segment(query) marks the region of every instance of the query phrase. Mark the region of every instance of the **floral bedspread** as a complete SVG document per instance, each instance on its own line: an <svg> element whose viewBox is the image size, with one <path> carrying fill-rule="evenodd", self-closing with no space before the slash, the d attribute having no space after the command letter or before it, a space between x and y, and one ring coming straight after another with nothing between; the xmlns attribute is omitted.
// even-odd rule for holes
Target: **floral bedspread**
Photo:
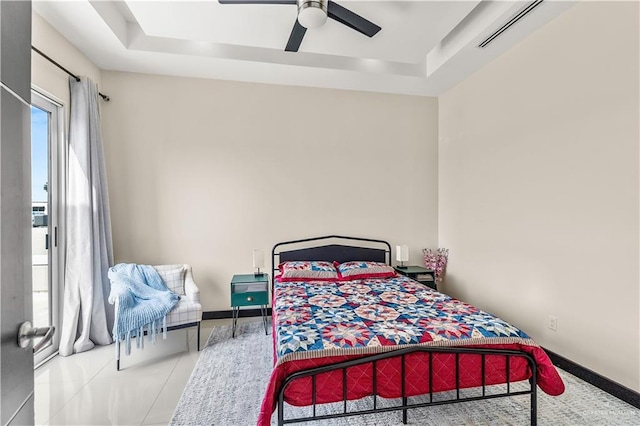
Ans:
<svg viewBox="0 0 640 426"><path fill-rule="evenodd" d="M274 316L277 364L294 359L305 359L325 356L367 354L397 349L402 345L456 346L479 344L494 344L517 343L537 346L527 334L499 318L470 305L433 290L404 276L392 278L337 282L276 282Z"/></svg>
<svg viewBox="0 0 640 426"><path fill-rule="evenodd" d="M268 426L282 385L287 377L296 372L362 357L370 354L396 350L408 345L451 346L516 350L530 353L537 365L537 384L549 395L563 394L564 384L544 350L519 329L486 312L433 290L404 276L392 278L337 282L308 281L288 282L275 281L273 316L275 366L270 378L260 410L258 426ZM385 398L398 398L405 392L399 384L404 380L408 397L454 389L457 381L455 357L437 352L433 357L433 373L427 354L417 353L409 360L413 373L402 379L397 357L378 361L376 373L378 380L377 394ZM513 382L530 378L531 372L523 357L512 358L507 375L504 358L498 356L491 361L487 356L487 368L483 380L477 357L460 355L460 370L469 373L460 376L460 388L502 383L509 377ZM284 394L287 403L298 406L339 401L343 399L342 371L333 371L318 377L317 393L312 398L310 382L304 378L290 382ZM347 400L359 399L372 394L373 369L364 365L359 368L348 369ZM433 379L432 388L428 387L427 376Z"/></svg>

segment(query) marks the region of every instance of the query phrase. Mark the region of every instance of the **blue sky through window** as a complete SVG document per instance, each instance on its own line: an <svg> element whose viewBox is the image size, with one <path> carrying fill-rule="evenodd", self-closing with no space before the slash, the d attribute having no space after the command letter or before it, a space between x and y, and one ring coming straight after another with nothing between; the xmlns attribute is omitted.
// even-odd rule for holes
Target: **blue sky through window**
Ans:
<svg viewBox="0 0 640 426"><path fill-rule="evenodd" d="M33 106L31 108L31 129L32 133L31 137L32 147L32 201L44 202L48 201L47 192L43 189L48 180L48 125L49 113Z"/></svg>

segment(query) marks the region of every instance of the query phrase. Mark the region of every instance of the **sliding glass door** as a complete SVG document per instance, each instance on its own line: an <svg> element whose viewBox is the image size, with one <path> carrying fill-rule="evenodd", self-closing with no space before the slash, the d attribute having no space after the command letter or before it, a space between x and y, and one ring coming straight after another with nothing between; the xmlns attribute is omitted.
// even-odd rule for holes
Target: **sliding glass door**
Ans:
<svg viewBox="0 0 640 426"><path fill-rule="evenodd" d="M61 232L59 214L62 184L63 180L60 175L64 163L62 138L62 105L37 92L33 90L31 111L32 135L31 167L32 175L32 247L33 327L56 326L56 332L51 342L35 354L35 366L39 365L57 352L59 343L61 289L60 282L59 253Z"/></svg>

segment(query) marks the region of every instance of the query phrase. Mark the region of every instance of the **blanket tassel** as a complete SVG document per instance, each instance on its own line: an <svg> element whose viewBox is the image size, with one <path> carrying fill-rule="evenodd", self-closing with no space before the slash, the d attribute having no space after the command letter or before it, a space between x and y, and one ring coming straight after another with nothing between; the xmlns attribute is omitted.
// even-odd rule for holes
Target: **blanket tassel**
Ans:
<svg viewBox="0 0 640 426"><path fill-rule="evenodd" d="M115 342L115 356L116 360L119 360L120 352L120 340L119 336L114 335L113 338Z"/></svg>
<svg viewBox="0 0 640 426"><path fill-rule="evenodd" d="M166 325L166 314L163 318L163 340L166 340L166 332L167 334Z"/></svg>
<svg viewBox="0 0 640 426"><path fill-rule="evenodd" d="M156 321L153 321L150 326L151 330L150 335L151 343L154 344L156 343L156 334L157 332Z"/></svg>
<svg viewBox="0 0 640 426"><path fill-rule="evenodd" d="M125 335L119 336L114 336L116 356L117 360L119 357L122 341L124 341L125 354L130 356L131 350L131 341L133 337L136 341L136 347L139 349L144 349L144 325L136 330L134 335L132 335L132 331L128 331ZM162 338L166 340L167 331L166 326L166 316L162 317L164 318L153 321L149 324L147 324L147 333L152 344L155 344L157 340L157 336L162 330Z"/></svg>

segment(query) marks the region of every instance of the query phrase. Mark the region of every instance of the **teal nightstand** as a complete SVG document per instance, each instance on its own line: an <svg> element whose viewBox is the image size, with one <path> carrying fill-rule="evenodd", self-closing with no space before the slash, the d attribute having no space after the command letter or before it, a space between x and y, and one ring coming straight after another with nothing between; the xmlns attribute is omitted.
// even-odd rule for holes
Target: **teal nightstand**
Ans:
<svg viewBox="0 0 640 426"><path fill-rule="evenodd" d="M399 273L417 281L435 290L437 290L434 271L420 266L408 266L402 267L396 266L394 269Z"/></svg>
<svg viewBox="0 0 640 426"><path fill-rule="evenodd" d="M260 306L263 321L265 329L265 334L268 334L267 327L267 306L269 302L268 290L269 284L269 274L263 274L259 275L251 274L241 274L233 276L231 283L231 305L233 309L233 326L232 337L235 337L235 334L240 307L245 306Z"/></svg>

